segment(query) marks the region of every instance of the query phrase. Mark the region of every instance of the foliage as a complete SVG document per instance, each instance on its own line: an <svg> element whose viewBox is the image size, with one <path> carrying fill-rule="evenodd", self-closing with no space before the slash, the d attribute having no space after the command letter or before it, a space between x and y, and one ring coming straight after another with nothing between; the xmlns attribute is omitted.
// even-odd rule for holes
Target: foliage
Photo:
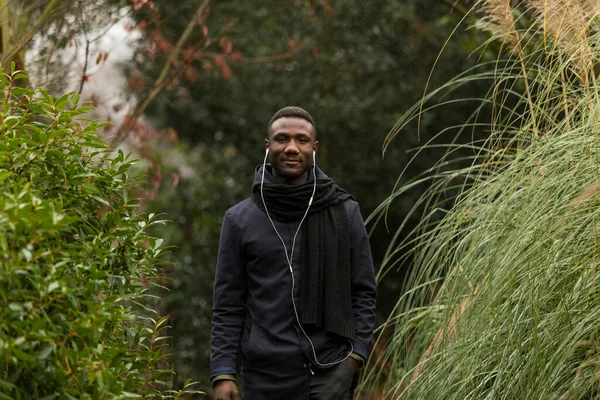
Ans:
<svg viewBox="0 0 600 400"><path fill-rule="evenodd" d="M37 69L38 79L43 79L46 86L54 86L63 89L68 80L65 72L74 59L65 57L65 49L70 48L85 47L100 37L107 27L123 17L127 4L127 0L91 0L67 2L56 0L0 0L0 11L2 38L1 57L3 65L7 66L14 61L18 68L29 70L30 66ZM26 58L27 52L35 46L34 56ZM78 70L77 80L83 78Z"/></svg>
<svg viewBox="0 0 600 400"><path fill-rule="evenodd" d="M169 344L173 350L173 361L178 372L177 380L182 384L188 376L203 383L209 381L207 362L210 352L210 324L212 316L212 289L216 257L222 220L225 210L250 192L250 185L246 183L251 177L249 173L243 174L244 159L234 152L223 154L211 151L201 146L187 149L184 144L167 148L163 146L155 161L161 165L166 176L177 174L173 184L163 183L154 200L145 205L147 210L172 216L173 220L166 226L156 227L152 232L165 238L165 245L178 245L165 257L173 264L164 269L168 281L164 282L170 291L158 293L163 298L161 312L170 316Z"/></svg>
<svg viewBox="0 0 600 400"><path fill-rule="evenodd" d="M481 109L493 108L491 119L477 113L460 127L467 132L477 125L485 125L491 134L488 140L469 144L471 164L468 168L445 170L457 146L452 146L439 166L416 180L432 181L431 190L419 200L427 205L421 224L409 238L389 249L387 264L401 263L407 253L414 258L414 266L408 281L408 291L399 299L394 313L383 327L394 327L386 350L370 361L372 368L364 387L372 391L383 384L385 397L425 399L511 399L520 398L589 399L598 397L600 362L600 285L598 269L599 174L598 99L600 91L593 68L599 62L598 43L600 31L595 17L598 9L586 9L587 2L563 1L532 1L507 8L506 2L482 1L483 27L493 30L492 40L504 41L505 56L494 62L495 69L491 73L488 66L472 69L441 88L450 90L474 79L491 83L488 95L480 99ZM397 124L392 136L409 120L419 116L418 105ZM456 202L451 209L442 207L449 188ZM414 182L400 188L392 197L410 189Z"/></svg>
<svg viewBox="0 0 600 400"><path fill-rule="evenodd" d="M27 77L17 71L8 76L0 75L2 132L0 139L0 399L108 399L148 397L181 398L183 392L169 391L170 371L164 362L164 329L167 320L146 306L149 288L153 285L161 269L162 241L145 233L149 228L162 222L150 215L147 219L138 214L139 201L131 194L138 183L128 175L133 162L120 151L111 158L108 146L96 136L101 123L79 119L89 108L75 108L78 98L70 94L54 99L42 89L33 90L17 87L14 82Z"/></svg>

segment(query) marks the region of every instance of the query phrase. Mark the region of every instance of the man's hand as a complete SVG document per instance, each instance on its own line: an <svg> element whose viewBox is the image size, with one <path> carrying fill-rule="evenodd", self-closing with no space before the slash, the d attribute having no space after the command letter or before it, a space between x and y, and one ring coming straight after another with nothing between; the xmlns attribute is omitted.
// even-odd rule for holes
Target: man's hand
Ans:
<svg viewBox="0 0 600 400"><path fill-rule="evenodd" d="M220 380L215 385L215 391L214 400L239 400L239 395L237 387L234 381L228 380Z"/></svg>

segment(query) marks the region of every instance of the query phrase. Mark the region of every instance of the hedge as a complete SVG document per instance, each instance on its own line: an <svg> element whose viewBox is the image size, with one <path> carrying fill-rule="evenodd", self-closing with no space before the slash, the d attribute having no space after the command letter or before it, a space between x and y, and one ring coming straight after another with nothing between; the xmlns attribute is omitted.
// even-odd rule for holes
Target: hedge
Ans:
<svg viewBox="0 0 600 400"><path fill-rule="evenodd" d="M14 83L27 77L18 71L0 75L0 255L0 399L78 399L177 398L192 390L169 391L170 374L160 333L167 321L148 306L149 291L160 271L161 240L146 233L149 227L162 222L152 215L144 218L139 212L139 200L133 195L140 181L129 176L133 161L121 151L113 152L97 134L103 123L81 118L90 108L77 106L78 96L71 93L55 99L42 89L22 88Z"/></svg>

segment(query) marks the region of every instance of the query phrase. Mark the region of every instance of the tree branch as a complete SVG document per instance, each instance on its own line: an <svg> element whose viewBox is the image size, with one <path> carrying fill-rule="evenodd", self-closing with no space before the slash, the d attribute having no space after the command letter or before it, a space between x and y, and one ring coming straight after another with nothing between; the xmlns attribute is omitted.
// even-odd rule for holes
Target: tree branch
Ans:
<svg viewBox="0 0 600 400"><path fill-rule="evenodd" d="M42 26L50 17L52 13L58 2L58 0L50 0L44 11L33 27L26 33L22 35L23 39L16 45L10 50L5 52L0 63L3 65L7 65L14 57L17 54L26 46L35 34L39 31Z"/></svg>
<svg viewBox="0 0 600 400"><path fill-rule="evenodd" d="M86 80L87 71L89 60L90 38L89 40L87 29L85 25L85 22L81 16L81 25L84 35L86 42L84 57L84 64L81 78L78 93L79 97L83 90L84 84ZM80 9L83 15L83 10ZM80 6L81 8L81 1Z"/></svg>
<svg viewBox="0 0 600 400"><path fill-rule="evenodd" d="M203 50L202 55L203 56L210 58L222 57L233 62L246 63L263 63L270 62L283 61L291 59L295 57L295 53L291 52L287 52L279 54L268 56L246 57L242 57L238 59L230 54L225 54L213 52L204 52Z"/></svg>
<svg viewBox="0 0 600 400"><path fill-rule="evenodd" d="M135 125L136 121L143 113L148 106L167 85L172 77L170 79L168 74L176 60L182 48L191 35L198 20L200 19L210 0L204 0L200 5L173 49L172 50L156 81L152 90L143 102L137 106L131 117L120 126L115 138L110 145L114 147L123 142Z"/></svg>
<svg viewBox="0 0 600 400"><path fill-rule="evenodd" d="M9 12L8 7L11 0L0 0L0 28L1 32L2 40L0 52L4 53L7 51L10 44L9 35L10 28L9 23Z"/></svg>

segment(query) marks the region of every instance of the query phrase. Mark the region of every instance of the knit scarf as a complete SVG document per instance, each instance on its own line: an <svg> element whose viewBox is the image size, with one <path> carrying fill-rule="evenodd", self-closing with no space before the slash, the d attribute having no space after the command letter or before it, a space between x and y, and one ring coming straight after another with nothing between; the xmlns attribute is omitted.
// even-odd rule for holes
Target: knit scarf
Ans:
<svg viewBox="0 0 600 400"><path fill-rule="evenodd" d="M302 282L299 295L299 316L301 324L311 325L353 340L354 336L354 319L352 310L350 254L351 250L349 222L343 201L354 198L335 184L333 180L323 175L317 179L314 199L302 228L302 240L300 250L300 269ZM310 181L303 184L295 185L264 183L263 194L269 215L274 219L281 222L299 221L306 211L315 183ZM265 211L261 196L260 181L252 186L252 199L261 210Z"/></svg>

